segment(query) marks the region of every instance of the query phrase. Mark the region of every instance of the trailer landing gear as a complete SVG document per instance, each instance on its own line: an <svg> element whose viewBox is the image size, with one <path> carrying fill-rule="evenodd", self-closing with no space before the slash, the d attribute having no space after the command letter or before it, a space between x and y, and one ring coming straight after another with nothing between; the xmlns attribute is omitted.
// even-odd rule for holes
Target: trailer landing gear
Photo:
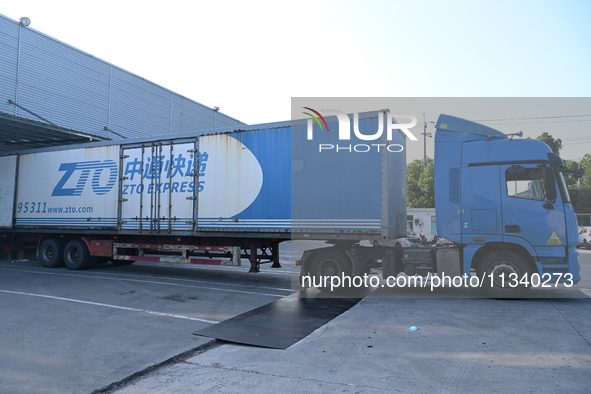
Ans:
<svg viewBox="0 0 591 394"><path fill-rule="evenodd" d="M252 242L250 245L250 249L246 256L249 260L251 265L249 272L254 273L260 272L260 264L272 262L271 268L282 268L279 259L279 243L268 244L266 245L262 245L256 242Z"/></svg>

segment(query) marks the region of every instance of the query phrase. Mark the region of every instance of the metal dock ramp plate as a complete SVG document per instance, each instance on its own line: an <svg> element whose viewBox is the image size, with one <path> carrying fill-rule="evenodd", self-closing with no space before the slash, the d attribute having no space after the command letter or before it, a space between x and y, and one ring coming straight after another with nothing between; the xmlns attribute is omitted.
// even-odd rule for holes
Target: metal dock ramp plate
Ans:
<svg viewBox="0 0 591 394"><path fill-rule="evenodd" d="M278 349L285 349L304 338L315 330L349 309L359 302L363 298L327 298L325 294L320 298L304 298L302 292L278 300L198 331L193 334L236 343Z"/></svg>

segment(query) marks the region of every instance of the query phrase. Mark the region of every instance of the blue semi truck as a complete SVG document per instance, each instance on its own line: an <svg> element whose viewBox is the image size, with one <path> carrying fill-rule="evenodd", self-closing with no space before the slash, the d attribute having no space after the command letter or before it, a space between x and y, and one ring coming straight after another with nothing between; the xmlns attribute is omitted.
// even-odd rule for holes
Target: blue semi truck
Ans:
<svg viewBox="0 0 591 394"><path fill-rule="evenodd" d="M362 247L338 242L332 247L305 252L301 261L301 281L308 277L330 278L359 277L373 267L381 267L383 278L393 278L402 272L410 276L462 278L464 283L483 288L492 297L521 297L532 286L561 283L567 286L575 284L580 280L577 246L578 240L577 222L564 178L565 172L580 177L584 174L579 170L573 171L566 168L562 159L540 140L514 138L486 126L448 115L441 115L436 123L435 146L435 199L438 235L455 243L453 248L420 248ZM319 281L321 288L328 289L328 283Z"/></svg>
<svg viewBox="0 0 591 394"><path fill-rule="evenodd" d="M360 114L328 116L315 123L308 119L146 138L57 147L10 153L0 157L0 240L4 251L35 249L42 264L49 268L65 265L71 269L85 269L102 262L124 265L139 261L240 265L240 258L249 259L251 272L257 272L262 262L279 266L279 244L289 240L324 240L332 247L305 251L300 259L301 277L360 276L378 266L386 279L403 273L425 277L439 275L470 276L473 270L482 278L488 278L484 286L490 296L520 297L531 285L531 276L556 279L568 284L578 282L577 225L562 174L568 171L559 157L540 141L512 139L493 129L444 114L438 120L435 141L435 190L438 233L456 246L444 248L362 247L362 240L392 240L406 235L406 144L411 135L388 109ZM510 278L519 277L516 287Z"/></svg>

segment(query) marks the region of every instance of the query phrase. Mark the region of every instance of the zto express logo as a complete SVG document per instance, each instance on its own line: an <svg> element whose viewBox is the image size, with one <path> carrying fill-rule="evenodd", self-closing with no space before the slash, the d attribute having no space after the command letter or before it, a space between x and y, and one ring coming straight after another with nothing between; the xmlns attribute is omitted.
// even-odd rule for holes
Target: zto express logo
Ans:
<svg viewBox="0 0 591 394"><path fill-rule="evenodd" d="M384 130L384 117L386 123L387 141L393 140L393 130L400 130L407 137L411 140L416 141L417 139L408 129L416 126L417 122L416 116L407 114L393 114L390 112L386 112L378 117L378 130L373 134L362 134L359 127L359 113L353 113L353 129L355 137L364 141L381 140ZM322 124L318 118L319 116L328 132L328 126L324 117L327 116L337 116L339 128L338 136L339 140L351 140L351 120L349 116L342 111L333 109L325 109L317 111L309 107L302 107L317 115L317 117L310 113L302 112L311 117L307 122L307 140L313 140L313 121L314 119L323 131ZM369 152L374 146L379 153L381 147L385 148L390 152L400 152L405 148L399 144L392 144L388 145L384 144L362 144L341 146L332 144L319 144L319 151L328 150L355 152ZM396 118L410 119L410 123L397 123Z"/></svg>
<svg viewBox="0 0 591 394"><path fill-rule="evenodd" d="M104 195L111 191L117 180L118 170L117 164L112 160L106 160L102 161L93 161L66 163L62 163L59 168L59 171L64 171L65 173L55 187L51 195L54 196L80 196L92 172L92 181L91 183L93 192L98 195ZM75 173L79 174L75 187L66 188L65 185ZM107 183L101 186L101 176L104 169L109 171Z"/></svg>

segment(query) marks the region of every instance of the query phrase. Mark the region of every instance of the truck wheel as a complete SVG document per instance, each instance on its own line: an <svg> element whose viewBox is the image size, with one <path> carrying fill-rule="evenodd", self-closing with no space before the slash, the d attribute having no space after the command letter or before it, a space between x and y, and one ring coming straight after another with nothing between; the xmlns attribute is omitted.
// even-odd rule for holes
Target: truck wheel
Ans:
<svg viewBox="0 0 591 394"><path fill-rule="evenodd" d="M524 259L518 254L514 252L506 250L497 250L489 253L482 258L477 270L479 278L485 277L482 287L487 295L492 298L519 298L525 295L531 286L519 283L525 276L528 282L531 280L532 270ZM517 274L515 281L514 279L515 275L511 274ZM490 278L492 274L492 284Z"/></svg>
<svg viewBox="0 0 591 394"><path fill-rule="evenodd" d="M331 277L337 277L342 280L343 276L351 278L351 265L346 256L342 253L330 250L319 252L314 256L310 264L310 272L312 276L316 278L316 283L322 285L317 288L324 292L331 292ZM333 290L342 290L347 288L350 286L344 286L341 282L339 286L335 286Z"/></svg>
<svg viewBox="0 0 591 394"><path fill-rule="evenodd" d="M67 267L72 270L81 270L87 268L90 262L90 253L84 241L76 239L69 242L66 246L64 252L64 262Z"/></svg>
<svg viewBox="0 0 591 394"><path fill-rule="evenodd" d="M51 238L43 241L39 250L39 259L44 267L51 268L59 267L64 265L64 245L62 241L58 238Z"/></svg>

